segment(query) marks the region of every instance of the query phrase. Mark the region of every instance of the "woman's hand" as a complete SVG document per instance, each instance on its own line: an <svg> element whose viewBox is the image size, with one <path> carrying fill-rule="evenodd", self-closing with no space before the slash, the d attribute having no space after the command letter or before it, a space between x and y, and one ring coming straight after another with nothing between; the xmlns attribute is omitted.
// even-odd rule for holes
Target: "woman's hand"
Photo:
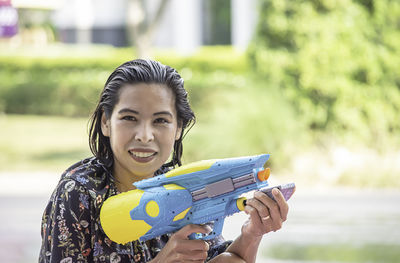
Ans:
<svg viewBox="0 0 400 263"><path fill-rule="evenodd" d="M245 222L242 228L242 234L247 237L260 238L265 234L272 231L277 231L282 227L282 223L287 220L288 209L288 205L284 197L280 191L276 188L272 190L276 202L260 191L256 191L254 194L254 198L247 200L245 208L245 212L250 215L249 220Z"/></svg>
<svg viewBox="0 0 400 263"><path fill-rule="evenodd" d="M202 240L189 240L188 236L193 233L200 233L207 234L211 232L211 228L208 226L204 226L189 224L191 225L187 225L172 235L169 240L165 246L151 262L154 263L184 262L199 262L203 263L206 259L208 255L209 246L208 243Z"/></svg>

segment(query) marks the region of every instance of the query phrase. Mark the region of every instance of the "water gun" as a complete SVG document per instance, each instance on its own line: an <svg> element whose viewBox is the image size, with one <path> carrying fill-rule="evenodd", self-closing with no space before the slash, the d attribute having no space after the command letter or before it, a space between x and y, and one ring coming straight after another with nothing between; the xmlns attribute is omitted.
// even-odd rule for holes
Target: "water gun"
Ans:
<svg viewBox="0 0 400 263"><path fill-rule="evenodd" d="M192 234L191 238L200 239L211 239L221 234L225 217L244 210L246 197L239 197L246 192L267 187L271 168L266 167L266 163L269 158L268 154L234 158L207 160L191 163L172 170L164 174L133 183L137 189L126 192L110 197L104 202L100 212L100 222L105 233L112 241L122 244L136 240L145 241L167 233L175 232L188 224L202 224L213 222L213 231L208 235L197 233Z"/></svg>

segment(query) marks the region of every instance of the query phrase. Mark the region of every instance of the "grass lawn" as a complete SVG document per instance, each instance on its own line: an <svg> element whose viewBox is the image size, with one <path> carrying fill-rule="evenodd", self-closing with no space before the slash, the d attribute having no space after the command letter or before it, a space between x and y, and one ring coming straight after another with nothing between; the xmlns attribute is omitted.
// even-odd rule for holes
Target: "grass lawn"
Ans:
<svg viewBox="0 0 400 263"><path fill-rule="evenodd" d="M80 159L87 157L90 153L88 143L87 126L88 118L72 118L41 116L17 115L0 115L0 171L18 171L41 170L60 172L64 171L68 166Z"/></svg>

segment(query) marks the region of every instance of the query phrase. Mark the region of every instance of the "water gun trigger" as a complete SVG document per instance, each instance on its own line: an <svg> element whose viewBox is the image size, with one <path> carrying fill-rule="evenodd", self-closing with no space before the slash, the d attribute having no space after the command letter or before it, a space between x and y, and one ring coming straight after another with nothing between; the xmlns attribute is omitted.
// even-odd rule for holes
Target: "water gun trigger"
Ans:
<svg viewBox="0 0 400 263"><path fill-rule="evenodd" d="M190 236L189 234L189 239L194 240L192 239L211 240L221 235L222 233L223 226L224 222L224 218L222 217L220 218L218 218L214 221L206 224L209 225L212 229L212 230L209 234L197 233L192 233Z"/></svg>

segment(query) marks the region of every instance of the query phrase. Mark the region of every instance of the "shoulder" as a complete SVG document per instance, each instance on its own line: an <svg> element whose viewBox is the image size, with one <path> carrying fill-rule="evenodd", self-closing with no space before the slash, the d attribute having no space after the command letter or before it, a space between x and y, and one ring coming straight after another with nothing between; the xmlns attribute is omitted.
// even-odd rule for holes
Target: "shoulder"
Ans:
<svg viewBox="0 0 400 263"><path fill-rule="evenodd" d="M71 166L63 173L57 186L50 199L50 203L63 202L74 202L78 200L84 199L91 203L93 202L96 205L93 207L99 207L103 201L110 195L114 195L114 191L110 191L111 180L111 176L106 167L99 162L97 158L91 157L78 162Z"/></svg>
<svg viewBox="0 0 400 263"><path fill-rule="evenodd" d="M54 213L64 207L69 207L71 211L80 211L86 209L90 209L91 212L95 212L97 213L103 202L108 196L115 192L110 191L110 177L106 169L96 158L92 157L83 160L76 163L67 169L62 175L59 182L49 200L46 210L48 214Z"/></svg>
<svg viewBox="0 0 400 263"><path fill-rule="evenodd" d="M61 177L60 184L67 182L70 184L77 183L81 186L88 190L98 191L104 188L111 179L110 173L106 167L95 157L90 157L92 158L87 158L76 163L70 167L63 173Z"/></svg>

